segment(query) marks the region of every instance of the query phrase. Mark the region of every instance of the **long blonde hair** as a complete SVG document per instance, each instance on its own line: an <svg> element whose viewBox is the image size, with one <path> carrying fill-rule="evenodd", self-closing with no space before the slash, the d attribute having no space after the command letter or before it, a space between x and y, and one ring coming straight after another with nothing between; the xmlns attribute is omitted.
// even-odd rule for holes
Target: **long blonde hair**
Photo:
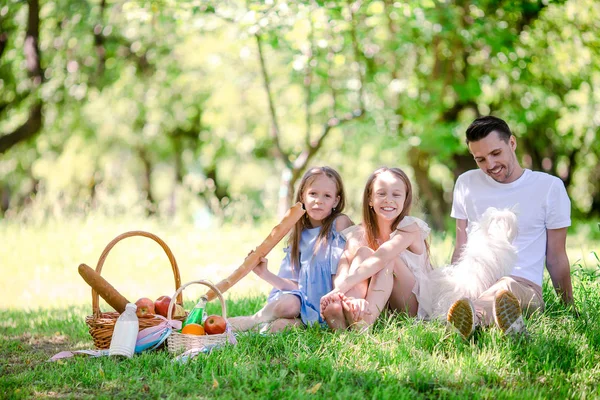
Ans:
<svg viewBox="0 0 600 400"><path fill-rule="evenodd" d="M372 173L367 180L363 194L363 205L362 209L365 238L369 247L375 251L379 246L376 239L380 236L380 231L374 209L370 207L369 203L373 192L373 184L376 178L383 173L390 172L402 181L406 187L406 194L402 211L398 217L393 222L391 228L393 232L400 222L405 216L409 215L412 203L412 186L408 177L404 171L399 168L395 168L381 167Z"/></svg>
<svg viewBox="0 0 600 400"><path fill-rule="evenodd" d="M336 196L339 196L339 202L332 210L331 214L323 220L320 232L314 250L314 255L318 252L320 248L326 245L334 220L343 212L345 205L345 193L341 177L338 172L332 168L327 166L321 167L314 167L307 170L300 182L296 195L295 201L305 203L303 198L306 188L313 183L318 176L324 175L333 180L336 185ZM290 258L293 271L298 271L300 267L300 243L302 231L308 228L313 228L306 212L303 217L296 223L292 229L288 238L288 243L290 247Z"/></svg>

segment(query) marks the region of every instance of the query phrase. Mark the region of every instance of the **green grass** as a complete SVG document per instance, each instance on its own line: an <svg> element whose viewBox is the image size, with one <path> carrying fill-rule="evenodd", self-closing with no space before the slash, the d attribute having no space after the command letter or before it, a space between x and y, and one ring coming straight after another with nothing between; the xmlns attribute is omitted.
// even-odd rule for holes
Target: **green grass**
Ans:
<svg viewBox="0 0 600 400"><path fill-rule="evenodd" d="M0 237L6 238L0 250L1 270L3 299L12 299L0 307L0 398L282 398L449 398L517 398L600 398L600 261L592 248L594 242L576 234L570 236L569 245L575 296L580 314L578 319L560 305L547 279L543 288L547 310L528 319L529 339L506 339L494 328L478 331L469 342L464 342L437 323L424 323L397 315L383 315L369 335L352 332L336 333L318 329L296 329L275 335L243 334L238 337L238 346L228 346L197 358L186 364L174 364L172 355L164 351L142 354L129 360L77 357L53 363L46 360L62 350L93 348L84 319L90 312L89 290L75 271L79 261L94 265L105 244L122 231L144 228L158 234L172 246L181 266L183 282L209 276L215 281L227 275L269 231L269 226L227 228L211 232L197 232L188 227L173 227L145 221L142 227L122 223L98 222L91 224L72 223L31 227L6 224L0 226ZM168 269L163 276L166 259L157 245L136 239L108 258L106 270L111 269L111 281L133 300L145 294L150 297L173 291ZM258 310L265 300L268 287L258 285L251 275L226 295L229 316L248 314ZM450 240L435 237L431 251L450 254ZM219 303L211 302L208 313L220 313ZM200 289L186 296L188 309ZM277 268L279 256L274 254L271 268ZM145 272L132 276L131 270ZM63 289L51 292L56 284Z"/></svg>
<svg viewBox="0 0 600 400"><path fill-rule="evenodd" d="M140 355L130 360L79 357L52 363L45 361L52 355L62 350L91 348L91 341L84 323L87 307L30 311L0 311L2 337L0 341L0 385L3 397L26 398L36 396L58 397L153 398L472 398L598 398L600 374L600 314L597 306L600 302L600 290L597 281L585 284L590 290L579 318L575 318L554 301L548 287L544 290L550 299L546 313L528 319L531 339L512 339L503 337L496 328L478 331L470 342L464 342L437 323L424 323L394 315L385 315L370 334L359 334L354 332L336 333L318 329L294 330L275 335L243 334L238 337L238 345L225 347L181 365L173 363L170 353L162 351ZM251 312L261 307L264 297L227 302L233 314ZM211 304L210 312L218 312L217 304Z"/></svg>

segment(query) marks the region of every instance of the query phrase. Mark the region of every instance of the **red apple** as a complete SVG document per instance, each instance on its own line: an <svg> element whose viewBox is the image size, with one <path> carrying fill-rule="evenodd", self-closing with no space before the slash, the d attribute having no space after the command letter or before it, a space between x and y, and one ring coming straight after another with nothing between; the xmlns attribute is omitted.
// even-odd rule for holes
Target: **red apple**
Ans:
<svg viewBox="0 0 600 400"><path fill-rule="evenodd" d="M156 313L162 316L167 317L168 310L171 300L172 299L168 296L160 296L154 303L154 308Z"/></svg>
<svg viewBox="0 0 600 400"><path fill-rule="evenodd" d="M137 305L137 309L136 313L139 319L140 318L146 318L151 317L153 316L155 311L154 307L154 303L151 299L147 298L144 297L137 300L135 304Z"/></svg>
<svg viewBox="0 0 600 400"><path fill-rule="evenodd" d="M220 334L225 332L226 328L226 321L223 317L216 315L211 315L206 318L204 323L204 327L206 334Z"/></svg>

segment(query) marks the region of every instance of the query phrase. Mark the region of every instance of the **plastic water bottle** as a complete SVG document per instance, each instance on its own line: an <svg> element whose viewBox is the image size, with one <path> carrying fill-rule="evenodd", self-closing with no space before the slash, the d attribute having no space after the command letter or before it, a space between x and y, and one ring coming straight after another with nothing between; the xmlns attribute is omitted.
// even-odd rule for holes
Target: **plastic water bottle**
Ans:
<svg viewBox="0 0 600 400"><path fill-rule="evenodd" d="M191 323L202 324L206 318L205 309L206 304L208 300L205 296L202 296L186 318L182 325L182 328Z"/></svg>
<svg viewBox="0 0 600 400"><path fill-rule="evenodd" d="M139 327L139 322L136 314L137 306L133 303L128 303L124 312L119 316L114 329L110 345L109 352L110 356L118 355L130 358L133 356L136 344Z"/></svg>

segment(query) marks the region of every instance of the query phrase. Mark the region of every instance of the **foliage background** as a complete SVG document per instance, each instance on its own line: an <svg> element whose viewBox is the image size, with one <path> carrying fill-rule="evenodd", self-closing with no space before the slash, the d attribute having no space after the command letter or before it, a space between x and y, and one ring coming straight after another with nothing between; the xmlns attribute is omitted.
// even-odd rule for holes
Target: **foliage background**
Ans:
<svg viewBox="0 0 600 400"><path fill-rule="evenodd" d="M0 10L0 216L27 222L94 212L110 216L158 215L169 220L193 221L199 226L217 226L224 222L249 222L272 217L285 210L297 181L308 165L328 164L338 169L345 179L351 214L358 210L363 184L370 171L383 164L405 167L419 191L419 210L436 229L450 228L448 215L454 178L475 165L464 144L464 130L475 116L491 113L506 119L518 137L518 154L524 166L558 175L564 182L573 201L573 215L581 220L600 215L600 149L597 139L600 122L600 4L592 0L546 1L296 1L96 1L2 0Z"/></svg>
<svg viewBox="0 0 600 400"><path fill-rule="evenodd" d="M0 385L2 398L85 397L333 398L396 397L407 398L598 398L599 333L598 251L600 203L600 3L593 0L408 0L404 1L154 0L0 0L0 275ZM122 363L106 358L47 363L48 357L62 350L91 348L91 341L83 321L90 312L90 289L74 272L79 262L94 266L106 243L125 230L140 229L159 234L176 254L183 282L199 278L218 280L228 275L267 233L288 205L297 180L308 166L327 164L341 171L349 200L348 214L358 223L362 188L369 173L380 165L402 166L412 178L419 198L415 211L436 229L431 246L435 264L449 262L454 232L449 213L454 178L475 165L464 144L464 131L474 117L491 113L508 121L518 138L518 157L524 166L561 177L572 200L574 221L567 242L579 319L560 306L547 276L543 288L548 310L527 320L531 338L525 341L504 339L495 328L478 333L471 342L462 342L437 323L427 324L388 315L367 335L299 329L273 336L249 334L237 344L180 366L166 353L145 354ZM173 279L166 258L155 242L133 237L113 248L102 274L130 299L173 293ZM226 294L230 316L259 310L269 287L251 274ZM201 291L185 290L188 310ZM281 244L271 256L271 268L277 267ZM209 312L220 312L211 302Z"/></svg>

